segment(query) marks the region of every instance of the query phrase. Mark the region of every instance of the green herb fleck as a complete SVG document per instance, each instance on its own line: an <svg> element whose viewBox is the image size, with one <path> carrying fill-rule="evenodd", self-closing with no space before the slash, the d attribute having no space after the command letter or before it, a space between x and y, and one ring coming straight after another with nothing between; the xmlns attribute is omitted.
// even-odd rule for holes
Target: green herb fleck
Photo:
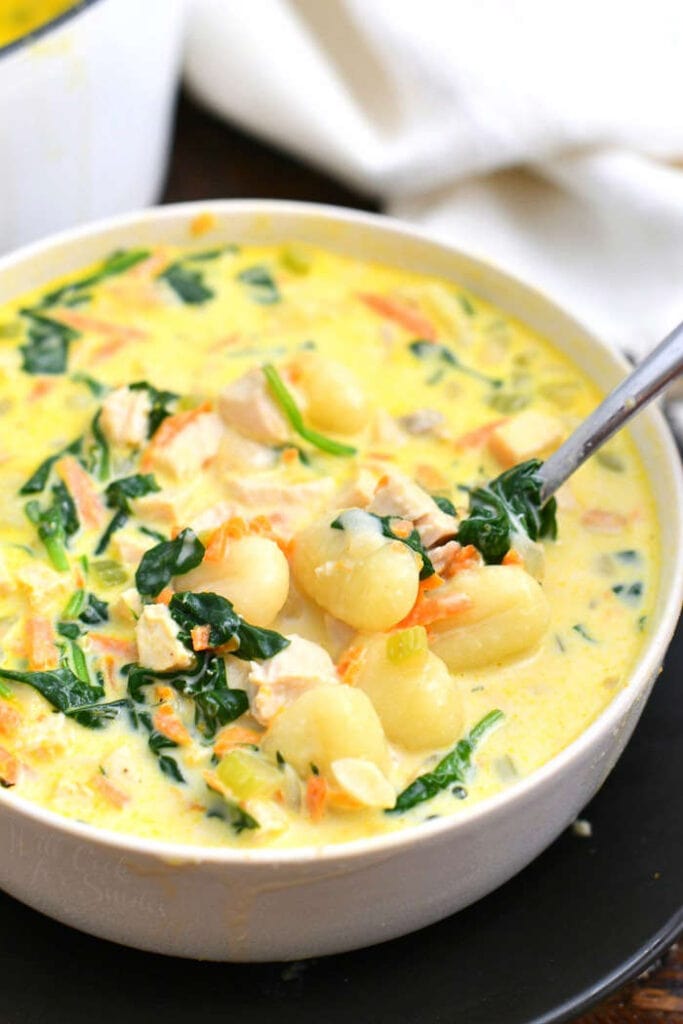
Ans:
<svg viewBox="0 0 683 1024"><path fill-rule="evenodd" d="M398 797L395 805L388 813L399 813L404 812L432 798L445 789L455 784L463 784L467 782L472 770L472 755L479 744L488 733L504 719L503 711L493 710L486 715L437 765L435 769L418 777Z"/></svg>

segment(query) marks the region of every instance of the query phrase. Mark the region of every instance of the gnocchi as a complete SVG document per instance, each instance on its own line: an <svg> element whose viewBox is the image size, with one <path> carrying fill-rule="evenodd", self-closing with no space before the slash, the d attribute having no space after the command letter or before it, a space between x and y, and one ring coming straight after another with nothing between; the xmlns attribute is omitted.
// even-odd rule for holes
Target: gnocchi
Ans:
<svg viewBox="0 0 683 1024"><path fill-rule="evenodd" d="M626 435L581 468L558 495L556 540L552 508L538 508L536 458L546 457L600 397L576 366L523 325L455 284L285 241L277 246L234 245L138 246L0 305L0 776L3 801L18 796L94 826L196 846L317 847L405 828L433 817L460 814L532 772L572 741L612 699L639 654L658 588L658 529L652 498L636 449Z"/></svg>

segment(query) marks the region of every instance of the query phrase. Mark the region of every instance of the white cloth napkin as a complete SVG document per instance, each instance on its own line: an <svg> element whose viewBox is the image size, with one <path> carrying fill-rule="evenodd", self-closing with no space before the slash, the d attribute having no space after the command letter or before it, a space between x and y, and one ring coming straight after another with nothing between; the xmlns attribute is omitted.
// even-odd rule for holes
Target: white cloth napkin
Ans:
<svg viewBox="0 0 683 1024"><path fill-rule="evenodd" d="M347 183L384 201L387 211L419 223L471 253L490 259L547 292L608 342L640 356L683 317L683 2L674 0L396 0L193 0L185 78L194 94L216 112L316 164Z"/></svg>

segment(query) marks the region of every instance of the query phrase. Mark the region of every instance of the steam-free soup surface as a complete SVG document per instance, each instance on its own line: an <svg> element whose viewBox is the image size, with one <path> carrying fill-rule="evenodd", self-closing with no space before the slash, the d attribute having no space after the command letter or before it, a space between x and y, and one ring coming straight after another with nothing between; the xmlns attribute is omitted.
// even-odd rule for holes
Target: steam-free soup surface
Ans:
<svg viewBox="0 0 683 1024"><path fill-rule="evenodd" d="M281 847L340 842L415 825L432 816L457 815L526 777L577 737L624 685L645 639L657 584L657 528L651 493L635 448L624 434L582 468L558 494L558 509L538 510L537 466L599 401L599 393L575 365L527 327L453 283L304 246L255 247L188 245L103 254L103 262L14 300L0 311L0 777L7 791L79 821L137 835L199 845Z"/></svg>

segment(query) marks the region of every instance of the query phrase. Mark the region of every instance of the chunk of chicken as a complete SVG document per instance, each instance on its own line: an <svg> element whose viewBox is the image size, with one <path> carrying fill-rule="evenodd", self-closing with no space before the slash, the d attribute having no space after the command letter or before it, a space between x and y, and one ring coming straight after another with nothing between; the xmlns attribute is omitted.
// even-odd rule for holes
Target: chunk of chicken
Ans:
<svg viewBox="0 0 683 1024"><path fill-rule="evenodd" d="M303 692L324 684L337 684L339 681L335 667L328 653L320 646L293 633L288 637L290 645L272 658L259 662L251 662L248 678L248 689L251 695L251 712L260 724L267 726L282 708L294 702Z"/></svg>
<svg viewBox="0 0 683 1024"><path fill-rule="evenodd" d="M116 533L112 541L112 548L117 559L128 565L137 566L145 552L155 545L157 541L148 535L141 533L138 529L127 527Z"/></svg>
<svg viewBox="0 0 683 1024"><path fill-rule="evenodd" d="M134 586L123 591L112 607L111 610L114 616L121 621L129 623L138 619L142 612L143 608L141 596Z"/></svg>
<svg viewBox="0 0 683 1024"><path fill-rule="evenodd" d="M152 604L144 607L136 625L136 635L138 650L138 660L141 665L154 671L167 671L189 667L193 662L193 654L178 640L179 627L164 604Z"/></svg>
<svg viewBox="0 0 683 1024"><path fill-rule="evenodd" d="M346 482L338 490L334 503L337 508L366 508L374 498L380 476L380 474L362 466L353 478Z"/></svg>
<svg viewBox="0 0 683 1024"><path fill-rule="evenodd" d="M179 430L163 444L154 444L148 449L151 468L161 469L178 480L183 479L195 473L215 457L218 452L224 429L222 420L216 413L207 410L195 415Z"/></svg>
<svg viewBox="0 0 683 1024"><path fill-rule="evenodd" d="M277 535L284 539L289 539L330 503L335 486L332 477L323 477L292 483L282 483L272 478L232 478L229 482L231 497L237 505L242 506L238 513L249 519L258 514L267 515Z"/></svg>
<svg viewBox="0 0 683 1024"><path fill-rule="evenodd" d="M49 566L40 562L36 561L25 565L17 573L17 582L27 595L30 604L33 609L43 608L49 603L56 599L63 599L73 586L71 578L54 570Z"/></svg>
<svg viewBox="0 0 683 1024"><path fill-rule="evenodd" d="M414 524L426 549L448 538L453 537L457 531L457 520L452 516L442 511L430 495L406 476L397 472L391 472L380 484L367 510L377 515L388 516L396 516L411 520Z"/></svg>
<svg viewBox="0 0 683 1024"><path fill-rule="evenodd" d="M220 445L215 464L215 469L219 474L245 471L264 470L273 468L278 461L278 453L272 448L244 436L234 429L226 427Z"/></svg>
<svg viewBox="0 0 683 1024"><path fill-rule="evenodd" d="M147 437L151 403L147 390L133 390L124 386L114 390L104 399L100 421L101 426L108 440L114 444L138 447L144 443Z"/></svg>
<svg viewBox="0 0 683 1024"><path fill-rule="evenodd" d="M290 437L290 428L285 418L270 395L265 377L259 368L255 368L231 384L221 392L218 402L219 411L225 423L230 427L247 437L265 444L283 443Z"/></svg>
<svg viewBox="0 0 683 1024"><path fill-rule="evenodd" d="M524 411L500 424L490 433L488 444L490 450L503 467L509 467L530 458L547 455L559 445L564 435L562 423L555 417L532 409Z"/></svg>

